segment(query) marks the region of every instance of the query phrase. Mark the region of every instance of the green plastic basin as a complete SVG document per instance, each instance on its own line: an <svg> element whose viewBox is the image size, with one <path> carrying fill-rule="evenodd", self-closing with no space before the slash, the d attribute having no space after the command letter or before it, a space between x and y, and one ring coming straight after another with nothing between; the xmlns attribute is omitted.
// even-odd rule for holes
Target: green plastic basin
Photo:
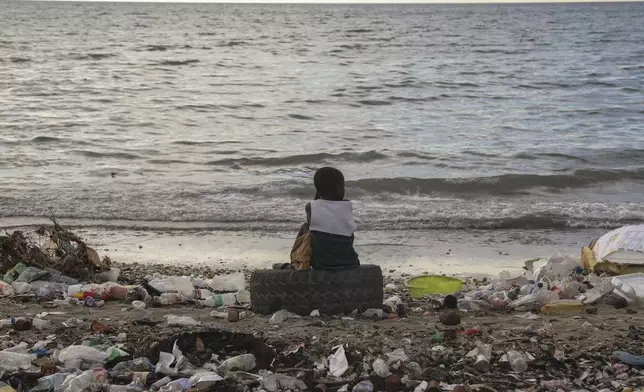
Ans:
<svg viewBox="0 0 644 392"><path fill-rule="evenodd" d="M432 294L451 294L461 290L463 283L462 281L456 278L436 275L421 275L423 276L418 276L407 279L404 283L405 287L409 290L410 296L414 298L419 298L425 295Z"/></svg>

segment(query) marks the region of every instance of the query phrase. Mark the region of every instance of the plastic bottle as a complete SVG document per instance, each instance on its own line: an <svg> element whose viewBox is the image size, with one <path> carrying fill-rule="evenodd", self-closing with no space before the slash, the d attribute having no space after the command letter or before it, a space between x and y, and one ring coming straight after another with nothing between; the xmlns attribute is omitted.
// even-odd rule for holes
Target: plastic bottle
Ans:
<svg viewBox="0 0 644 392"><path fill-rule="evenodd" d="M13 288L11 284L0 281L0 296L7 296L15 294Z"/></svg>
<svg viewBox="0 0 644 392"><path fill-rule="evenodd" d="M521 352L514 350L509 350L507 353L507 358L513 371L519 373L525 372L528 367L525 356Z"/></svg>
<svg viewBox="0 0 644 392"><path fill-rule="evenodd" d="M177 293L162 293L158 298L159 303L162 305L170 305L184 303L186 302L186 298L184 295Z"/></svg>
<svg viewBox="0 0 644 392"><path fill-rule="evenodd" d="M477 356L475 361L474 366L478 371L484 373L489 371L490 366L490 362L492 354L492 350L490 345L487 345L477 341Z"/></svg>
<svg viewBox="0 0 644 392"><path fill-rule="evenodd" d="M560 300L546 304L541 308L541 312L547 314L553 314L573 312L579 312L582 307L582 302L578 300Z"/></svg>
<svg viewBox="0 0 644 392"><path fill-rule="evenodd" d="M194 299L204 300L210 297L215 294L209 290L205 289L195 289L194 292Z"/></svg>
<svg viewBox="0 0 644 392"><path fill-rule="evenodd" d="M167 376L157 381L150 386L150 389L153 391L157 391L164 386L171 382L173 380L169 377Z"/></svg>
<svg viewBox="0 0 644 392"><path fill-rule="evenodd" d="M80 392L85 390L93 384L102 383L107 379L107 371L104 369L95 369L86 371L75 377L67 380L63 383L62 387L64 387L64 392Z"/></svg>
<svg viewBox="0 0 644 392"><path fill-rule="evenodd" d="M31 391L48 391L53 390L57 388L62 385L65 380L71 373L56 373L56 374L45 376L38 379L37 385Z"/></svg>
<svg viewBox="0 0 644 392"><path fill-rule="evenodd" d="M18 282L14 281L11 285L16 295L17 294L24 294L31 291L31 285L27 282Z"/></svg>
<svg viewBox="0 0 644 392"><path fill-rule="evenodd" d="M428 385L429 385L427 381L425 381L421 382L414 390L414 392L424 392L428 389Z"/></svg>
<svg viewBox="0 0 644 392"><path fill-rule="evenodd" d="M22 263L18 263L4 275L3 281L9 285L14 282L27 267Z"/></svg>
<svg viewBox="0 0 644 392"><path fill-rule="evenodd" d="M137 386L131 384L129 385L110 385L107 389L108 392L139 392L143 390L143 389Z"/></svg>
<svg viewBox="0 0 644 392"><path fill-rule="evenodd" d="M235 370L244 371L250 371L256 367L256 360L254 354L244 354L229 359L223 362L219 365L217 369L220 374Z"/></svg>
<svg viewBox="0 0 644 392"><path fill-rule="evenodd" d="M287 390L300 391L308 389L306 385L302 380L282 374L270 374L266 375L262 381L262 385L265 390L274 391L283 391Z"/></svg>
<svg viewBox="0 0 644 392"><path fill-rule="evenodd" d="M540 290L536 292L522 298L534 297L537 303L544 305L559 300L560 298L559 294L553 291L547 290ZM522 299L520 297L519 301Z"/></svg>
<svg viewBox="0 0 644 392"><path fill-rule="evenodd" d="M214 294L202 301L202 304L209 307L217 307L233 305L237 303L237 298L236 293L228 293L224 294Z"/></svg>

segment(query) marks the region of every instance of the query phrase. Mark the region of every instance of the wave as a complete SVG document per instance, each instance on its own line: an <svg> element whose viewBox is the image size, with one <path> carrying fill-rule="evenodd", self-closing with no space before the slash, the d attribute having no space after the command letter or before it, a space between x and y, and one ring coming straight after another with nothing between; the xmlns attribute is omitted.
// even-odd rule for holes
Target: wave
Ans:
<svg viewBox="0 0 644 392"><path fill-rule="evenodd" d="M164 60L157 63L157 65L174 66L179 66L192 64L201 62L197 59L188 59L186 60Z"/></svg>
<svg viewBox="0 0 644 392"><path fill-rule="evenodd" d="M635 216L619 219L579 217L544 212L535 214L526 214L513 217L494 217L490 216L477 218L441 216L437 216L430 219L388 219L384 217L357 216L357 221L360 231L382 231L449 230L551 230L596 229L610 230L626 225L642 223L642 216ZM130 219L126 216L119 218L117 213L109 217L92 218L75 213L57 214L58 220L64 225L76 228L95 228L117 230L142 230L174 232L225 231L294 231L300 222L293 217L279 218L275 216L267 219L255 216L251 217L228 218L209 220L191 219L171 220L159 220L158 216L148 219ZM11 223L5 223L0 228L7 229L31 226L38 227L49 222L43 215L3 214L5 219L10 218Z"/></svg>
<svg viewBox="0 0 644 392"><path fill-rule="evenodd" d="M577 170L571 174L549 175L517 174L510 174L486 177L462 178L392 178L366 179L347 182L347 187L360 194L376 194L381 193L404 194L439 194L443 193L456 194L462 193L469 194L485 193L490 194L520 194L536 188L547 188L551 190L560 190L572 188L586 188L591 186L624 181L644 181L644 168L632 170Z"/></svg>
<svg viewBox="0 0 644 392"><path fill-rule="evenodd" d="M288 114L288 117L299 120L315 120L315 118L314 117L298 114Z"/></svg>
<svg viewBox="0 0 644 392"><path fill-rule="evenodd" d="M54 143L64 141L66 141L66 139L57 137L47 136L38 136L31 139L31 142L36 143L43 143L41 144L50 143Z"/></svg>
<svg viewBox="0 0 644 392"><path fill-rule="evenodd" d="M378 100L358 100L360 101L356 101L360 104L368 106L385 106L392 105L392 103L388 101Z"/></svg>
<svg viewBox="0 0 644 392"><path fill-rule="evenodd" d="M124 159L131 160L140 159L141 157L137 155L133 154L126 153L120 152L99 152L87 150L73 150L72 153L80 155L91 158L107 158Z"/></svg>
<svg viewBox="0 0 644 392"><path fill-rule="evenodd" d="M267 167L282 166L294 166L308 164L314 164L318 163L339 161L358 162L371 162L388 158L388 156L375 151L369 151L361 153L354 153L348 152L336 154L324 153L295 155L283 157L273 157L265 158L261 157L245 158L230 158L206 162L210 165L218 166L222 165L231 166L235 165L248 166L263 166Z"/></svg>

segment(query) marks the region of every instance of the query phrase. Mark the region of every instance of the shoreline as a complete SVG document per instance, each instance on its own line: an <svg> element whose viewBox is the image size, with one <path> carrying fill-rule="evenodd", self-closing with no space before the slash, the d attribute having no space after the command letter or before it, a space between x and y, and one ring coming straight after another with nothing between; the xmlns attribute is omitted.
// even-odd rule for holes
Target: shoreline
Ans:
<svg viewBox="0 0 644 392"><path fill-rule="evenodd" d="M392 274L420 274L424 272L464 276L485 275L496 275L505 270L515 272L522 269L525 261L536 258L548 258L557 252L579 254L581 248L604 233L605 229L531 230L515 229L511 230L408 230L357 231L355 245L363 264L376 264ZM125 227L119 220L114 227L89 222L79 225L79 221L60 219L60 223L76 233L100 253L119 263L199 265L229 269L253 269L270 268L272 264L288 262L289 254L297 229L292 231L276 230L236 230L172 228L173 222L163 222L166 227ZM0 230L24 230L29 233L41 225L49 223L47 219L0 218Z"/></svg>

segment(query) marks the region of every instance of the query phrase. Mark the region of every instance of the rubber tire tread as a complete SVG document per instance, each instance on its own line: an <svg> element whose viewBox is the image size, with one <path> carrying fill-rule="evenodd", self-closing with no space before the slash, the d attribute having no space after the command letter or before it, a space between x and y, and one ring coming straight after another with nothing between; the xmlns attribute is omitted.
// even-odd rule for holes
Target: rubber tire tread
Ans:
<svg viewBox="0 0 644 392"><path fill-rule="evenodd" d="M311 270L307 271L285 270L262 270L256 271L251 275L250 288L252 309L255 313L267 315L282 309L307 317L313 310L319 310L321 314L331 315L351 313L355 310L362 311L373 308L381 309L383 301L383 275L380 267L373 265L361 265L360 267L342 270Z"/></svg>

